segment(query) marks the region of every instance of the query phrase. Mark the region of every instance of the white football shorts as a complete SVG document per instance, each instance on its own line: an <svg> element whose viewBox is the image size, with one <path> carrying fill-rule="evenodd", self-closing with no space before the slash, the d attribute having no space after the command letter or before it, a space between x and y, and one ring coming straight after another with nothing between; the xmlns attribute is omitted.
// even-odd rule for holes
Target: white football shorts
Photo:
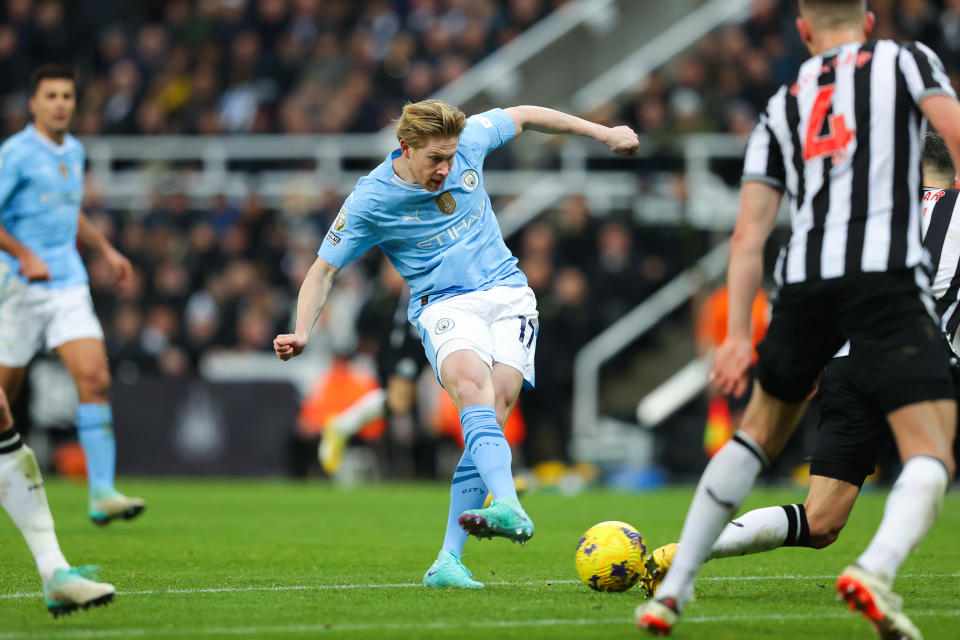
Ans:
<svg viewBox="0 0 960 640"><path fill-rule="evenodd" d="M418 318L418 328L427 357L439 380L442 364L446 357L456 351L466 349L473 351L492 368L494 363L501 363L520 371L527 387L533 387L535 382L534 360L539 324L535 293L528 287L499 286L488 290L466 293L428 305Z"/></svg>
<svg viewBox="0 0 960 640"><path fill-rule="evenodd" d="M70 341L85 338L103 339L104 335L99 321L95 313L88 285L84 284L65 288L51 288L28 284L12 273L6 265L0 265L0 365L11 367L25 367L35 354L44 349L52 350Z"/></svg>

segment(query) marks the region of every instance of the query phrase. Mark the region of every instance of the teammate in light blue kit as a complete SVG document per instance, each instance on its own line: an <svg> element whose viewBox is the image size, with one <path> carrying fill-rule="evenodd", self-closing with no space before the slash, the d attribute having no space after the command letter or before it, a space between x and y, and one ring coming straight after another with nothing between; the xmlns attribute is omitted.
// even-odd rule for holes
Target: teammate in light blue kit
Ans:
<svg viewBox="0 0 960 640"><path fill-rule="evenodd" d="M538 319L535 297L505 244L483 184L483 162L487 154L506 143L524 129L584 135L604 143L617 155L636 155L638 136L628 126L610 128L547 108L528 106L494 109L466 119L463 113L437 99L407 105L395 128L401 146L356 185L327 234L299 293L295 333L277 336L273 344L279 358L286 360L302 353L338 271L375 245L380 247L412 288L408 318L419 330L428 359L459 411L466 448L454 475L444 543L438 557L422 579L425 586L480 588L460 559L467 536L501 536L523 543L534 534L534 525L518 502L511 471L511 452L501 430L524 384L533 385ZM481 508L488 491L496 498L487 509Z"/></svg>
<svg viewBox="0 0 960 640"><path fill-rule="evenodd" d="M76 106L75 83L71 69L54 65L38 67L31 81L31 110L35 121L0 145L0 385L12 402L20 391L28 362L40 349L55 349L76 383L80 402L77 417L79 438L86 458L90 494L88 515L99 526L115 518L133 518L144 510L143 500L125 496L114 489L115 450L109 394L110 378L101 327L93 309L86 272L76 247L77 237L87 246L102 253L120 284L132 274L132 267L80 210L84 179L84 151L78 140L66 132Z"/></svg>

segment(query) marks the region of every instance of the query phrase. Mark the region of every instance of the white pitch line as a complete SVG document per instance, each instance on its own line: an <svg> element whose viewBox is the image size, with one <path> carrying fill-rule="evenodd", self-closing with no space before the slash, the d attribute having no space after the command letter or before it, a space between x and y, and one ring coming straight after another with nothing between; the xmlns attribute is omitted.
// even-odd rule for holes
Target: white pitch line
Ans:
<svg viewBox="0 0 960 640"><path fill-rule="evenodd" d="M327 590L380 589L397 589L422 587L422 583L373 583L371 584L297 585L230 587L214 588L117 591L117 595L126 596L151 595L171 595L248 592L273 592L296 591ZM564 579L560 580L513 582L486 582L485 585L498 586L515 586L549 584L578 584L579 580ZM39 597L43 592L24 592L5 594L0 594L0 599L17 599Z"/></svg>
<svg viewBox="0 0 960 640"><path fill-rule="evenodd" d="M266 634L338 632L399 631L407 630L414 631L446 630L470 628L522 628L576 626L625 625L634 623L631 618L599 618L595 619L554 619L495 621L364 624L322 624L249 627L215 627L165 630L139 628L96 631L66 630L59 632L16 632L0 633L0 640L27 640L33 638L116 638L158 636L245 636ZM706 616L686 618L684 624L762 621L790 621L799 620L852 618L852 614L846 612L821 614L781 614L729 616ZM960 617L960 610L910 612L911 617Z"/></svg>
<svg viewBox="0 0 960 640"><path fill-rule="evenodd" d="M329 590L380 589L401 589L422 587L421 583L374 583L370 584L298 585L230 587L213 588L118 591L116 595L125 596L156 595L178 595L253 592L273 592ZM758 576L715 576L698 578L703 581L746 581L836 579L836 573L822 575L780 575ZM560 579L556 580L511 582L505 581L484 583L490 586L512 586L570 584L578 584L581 580ZM960 573L942 573L940 574L905 574L896 577L900 579L951 578L960 577ZM40 597L43 593L38 591L0 594L0 599L18 599Z"/></svg>
<svg viewBox="0 0 960 640"><path fill-rule="evenodd" d="M830 579L837 578L840 574L827 574L823 575L782 575L760 576L715 576L698 578L699 580L710 581L747 581L770 580L792 580L815 579ZM954 577L960 577L960 573L939 573L935 574L905 574L896 576L897 579L951 578Z"/></svg>

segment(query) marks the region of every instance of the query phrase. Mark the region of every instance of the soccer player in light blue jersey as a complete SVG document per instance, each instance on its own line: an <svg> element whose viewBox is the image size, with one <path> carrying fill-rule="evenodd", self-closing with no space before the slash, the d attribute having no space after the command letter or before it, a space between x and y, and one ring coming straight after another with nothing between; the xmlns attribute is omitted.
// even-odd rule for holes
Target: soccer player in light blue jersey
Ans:
<svg viewBox="0 0 960 640"><path fill-rule="evenodd" d="M395 129L400 146L367 176L360 179L331 226L299 291L295 333L276 336L273 348L283 361L302 353L338 271L372 247L379 246L409 284L412 295L407 318L418 328L427 357L459 411L466 448L453 476L445 538L440 553L422 580L425 586L481 588L460 560L468 534L483 537L500 536L523 543L534 534L534 525L518 502L511 471L511 452L501 430L524 384L533 386L538 317L535 296L506 246L483 183L484 157L528 128L547 133L572 133L597 139L619 156L636 155L640 143L630 127L607 127L547 108L524 106L490 110L467 119L460 110L435 99L406 105ZM481 508L488 492L495 498L489 507Z"/></svg>
<svg viewBox="0 0 960 640"><path fill-rule="evenodd" d="M77 237L89 248L102 252L120 284L133 273L129 261L117 251L80 210L84 180L84 152L80 142L67 132L76 104L75 82L70 68L46 64L35 71L31 80L30 108L35 121L0 145L0 385L12 402L20 390L29 360L41 349L56 350L75 382L79 397L77 420L79 439L85 455L89 485L89 517L100 526L116 518L132 519L144 510L143 500L125 496L114 489L115 447L109 398L110 376L101 327L93 309L86 272L77 249Z"/></svg>

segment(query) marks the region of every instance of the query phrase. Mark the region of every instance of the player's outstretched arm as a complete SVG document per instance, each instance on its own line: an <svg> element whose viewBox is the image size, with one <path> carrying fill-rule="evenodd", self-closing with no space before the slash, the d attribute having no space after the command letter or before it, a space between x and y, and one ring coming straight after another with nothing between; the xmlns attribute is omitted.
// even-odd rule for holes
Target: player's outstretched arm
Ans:
<svg viewBox="0 0 960 640"><path fill-rule="evenodd" d="M746 392L748 383L747 372L753 360L753 347L751 337L751 311L754 300L761 285L763 273L763 254L766 240L775 224L782 194L779 190L764 182L746 181L741 188L741 201L731 245L727 277L729 301L728 336L718 349L709 379L719 392L741 396Z"/></svg>
<svg viewBox="0 0 960 640"><path fill-rule="evenodd" d="M295 333L278 335L273 342L276 356L285 361L302 353L307 344L310 333L320 314L332 286L333 281L339 269L318 257L309 270L301 286L298 298Z"/></svg>
<svg viewBox="0 0 960 640"><path fill-rule="evenodd" d="M118 251L81 210L78 214L78 237L85 246L102 253L110 267L117 285L124 285L130 282L133 276L133 268L129 260Z"/></svg>
<svg viewBox="0 0 960 640"><path fill-rule="evenodd" d="M607 127L566 113L545 107L526 105L511 107L504 110L515 121L517 134L525 130L532 130L550 134L569 133L592 138L606 145L614 154L622 156L635 156L639 150L639 142L637 134L628 126Z"/></svg>

